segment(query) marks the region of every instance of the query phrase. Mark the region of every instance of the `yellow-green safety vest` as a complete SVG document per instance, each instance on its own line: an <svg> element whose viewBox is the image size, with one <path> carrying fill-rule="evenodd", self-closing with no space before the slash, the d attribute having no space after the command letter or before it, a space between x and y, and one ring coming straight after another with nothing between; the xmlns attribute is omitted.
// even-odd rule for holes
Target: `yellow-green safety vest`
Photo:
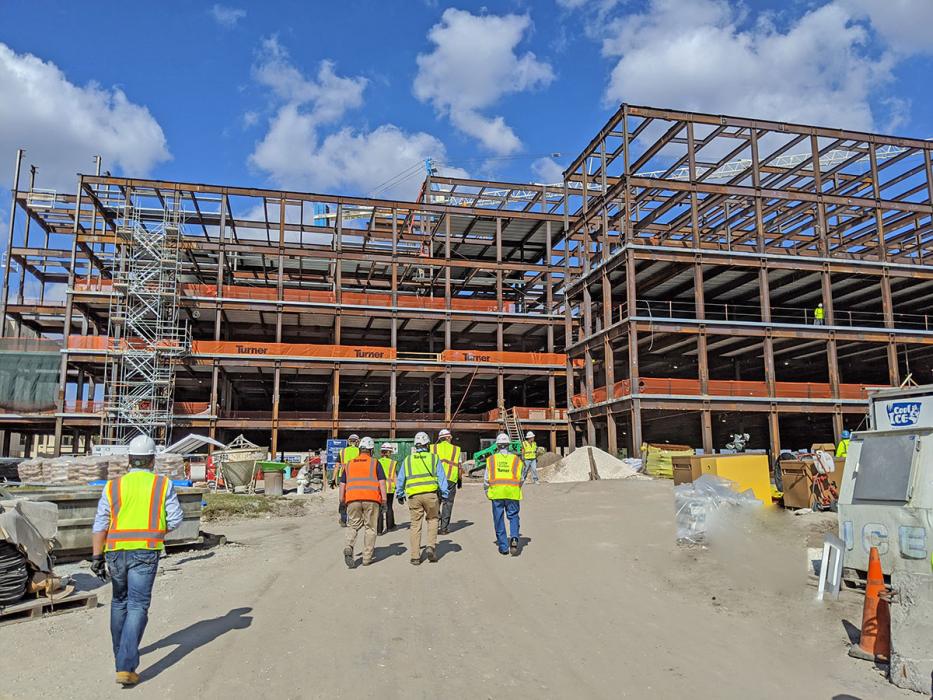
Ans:
<svg viewBox="0 0 933 700"><path fill-rule="evenodd" d="M846 438L842 438L837 448L835 457L846 457L849 447L850 439Z"/></svg>
<svg viewBox="0 0 933 700"><path fill-rule="evenodd" d="M435 492L439 490L439 484L437 476L438 469L441 465L439 458L429 451L411 453L405 460L403 466L405 473L405 494L406 498L419 494Z"/></svg>
<svg viewBox="0 0 933 700"><path fill-rule="evenodd" d="M814 310L814 318L820 320L824 319L824 311L825 311L823 307L816 307Z"/></svg>
<svg viewBox="0 0 933 700"><path fill-rule="evenodd" d="M460 447L455 445L448 441L443 441L430 445L430 452L437 455L440 459L444 467L448 482L455 482L459 480Z"/></svg>
<svg viewBox="0 0 933 700"><path fill-rule="evenodd" d="M397 472L397 462L389 457L380 457L378 461L383 468L386 478L386 493L395 493Z"/></svg>
<svg viewBox="0 0 933 700"><path fill-rule="evenodd" d="M497 453L487 458L486 475L486 480L488 484L487 497L491 500L522 500L521 477L521 461L518 456L510 453Z"/></svg>
<svg viewBox="0 0 933 700"><path fill-rule="evenodd" d="M338 463L335 465L334 480L338 484L344 470L344 466L360 455L360 451L358 446L348 445L348 446L340 450Z"/></svg>
<svg viewBox="0 0 933 700"><path fill-rule="evenodd" d="M119 478L107 482L105 489L110 509L110 520L106 540L107 551L122 550L164 550L163 542L167 531L165 505L169 483L167 478L148 471L132 471Z"/></svg>
<svg viewBox="0 0 933 700"><path fill-rule="evenodd" d="M530 460L537 459L537 446L535 441L530 441L532 442L524 441L522 443L522 458L525 460Z"/></svg>

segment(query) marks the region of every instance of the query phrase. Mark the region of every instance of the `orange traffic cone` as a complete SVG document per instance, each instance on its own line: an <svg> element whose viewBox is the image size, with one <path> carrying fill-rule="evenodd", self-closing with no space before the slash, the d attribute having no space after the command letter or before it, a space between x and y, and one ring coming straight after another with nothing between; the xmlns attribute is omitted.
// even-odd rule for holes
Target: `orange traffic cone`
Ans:
<svg viewBox="0 0 933 700"><path fill-rule="evenodd" d="M885 588L879 554L876 547L871 547L870 552L862 621L860 640L858 645L850 645L849 656L874 661L888 662L890 654L890 613L887 601L880 597Z"/></svg>

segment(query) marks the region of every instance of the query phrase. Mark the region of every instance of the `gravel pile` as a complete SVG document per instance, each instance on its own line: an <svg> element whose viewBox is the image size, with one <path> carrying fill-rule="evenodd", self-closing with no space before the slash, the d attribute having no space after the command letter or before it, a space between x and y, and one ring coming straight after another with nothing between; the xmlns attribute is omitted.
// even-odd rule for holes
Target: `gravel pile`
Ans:
<svg viewBox="0 0 933 700"><path fill-rule="evenodd" d="M640 477L636 469L623 461L596 447L583 447L577 449L557 463L556 467L547 480L552 483L590 481L590 462L588 452L591 449L599 477L603 479L623 479L635 477Z"/></svg>

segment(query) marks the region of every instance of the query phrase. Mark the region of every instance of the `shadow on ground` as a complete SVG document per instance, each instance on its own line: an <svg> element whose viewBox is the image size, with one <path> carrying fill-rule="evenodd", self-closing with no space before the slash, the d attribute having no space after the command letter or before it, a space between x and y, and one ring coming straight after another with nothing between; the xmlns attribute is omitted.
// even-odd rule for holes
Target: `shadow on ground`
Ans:
<svg viewBox="0 0 933 700"><path fill-rule="evenodd" d="M253 618L246 614L252 612L252 608L246 607L231 610L223 616L200 621L171 634L156 642L141 649L140 656L171 646L175 647L169 654L141 672L141 680L150 680L186 657L190 653L207 644L231 630L244 629L251 625Z"/></svg>

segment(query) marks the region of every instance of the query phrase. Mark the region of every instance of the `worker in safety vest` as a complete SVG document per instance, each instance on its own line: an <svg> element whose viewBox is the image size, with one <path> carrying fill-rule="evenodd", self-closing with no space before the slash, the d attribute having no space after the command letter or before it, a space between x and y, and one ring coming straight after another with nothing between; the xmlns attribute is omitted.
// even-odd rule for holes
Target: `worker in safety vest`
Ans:
<svg viewBox="0 0 933 700"><path fill-rule="evenodd" d="M824 321L824 314L825 314L822 302L819 302L813 313L814 317L814 325L823 325Z"/></svg>
<svg viewBox="0 0 933 700"><path fill-rule="evenodd" d="M442 429L438 434L438 442L431 445L430 452L437 455L440 459L444 469L448 484L448 496L442 500L440 508L439 534L445 535L449 533L449 526L454 502L457 490L462 486L462 478L461 469L462 453L460 447L452 444L452 435L450 430Z"/></svg>
<svg viewBox="0 0 933 700"><path fill-rule="evenodd" d="M336 487L339 484L345 465L360 454L359 446L360 442L359 436L355 434L351 434L348 439L348 445L339 451L337 464L335 466L333 478L332 487ZM338 506L338 519L341 526L346 528L347 524L347 516L346 505L341 501Z"/></svg>
<svg viewBox="0 0 933 700"><path fill-rule="evenodd" d="M510 437L503 433L497 436L496 441L497 451L488 457L484 477L484 489L492 504L492 511L498 551L504 555L511 553L514 557L520 553L520 530L519 513L522 496L522 485L527 474L522 459L509 451ZM505 516L509 521L509 538L506 534Z"/></svg>
<svg viewBox="0 0 933 700"><path fill-rule="evenodd" d="M110 622L117 683L127 686L138 684L139 647L148 619L148 611L160 553L166 533L177 528L182 523L183 513L169 478L154 474L156 448L153 439L140 434L130 442L128 452L129 470L123 477L107 481L99 501L93 527L91 570L103 581L109 574L112 584L111 618Z"/></svg>
<svg viewBox="0 0 933 700"><path fill-rule="evenodd" d="M531 474L533 483L539 483L537 468L537 453L538 447L535 441L535 435L532 431L528 431L521 446L521 456L526 468Z"/></svg>
<svg viewBox="0 0 933 700"><path fill-rule="evenodd" d="M846 457L848 452L850 442L851 434L850 430L843 430L841 434L841 438L836 450L836 457Z"/></svg>
<svg viewBox="0 0 933 700"><path fill-rule="evenodd" d="M396 529L393 505L394 498L398 463L392 457L394 450L392 443L385 442L380 446L381 455L378 461L382 467L386 478L386 502L380 513L379 524L376 534L382 534Z"/></svg>
<svg viewBox="0 0 933 700"><path fill-rule="evenodd" d="M446 498L448 494L448 484L445 471L438 456L429 451L430 440L426 433L420 432L415 435L413 452L406 458L398 471L396 486L396 493L400 504L407 500L409 505L411 542L410 562L414 565L421 564L421 537L422 523L426 520L427 534L425 553L430 562L437 562L436 548L439 514L439 498Z"/></svg>
<svg viewBox="0 0 933 700"><path fill-rule="evenodd" d="M345 562L348 568L355 568L354 550L359 530L364 529L363 542L362 565L369 566L373 561L380 509L386 503L386 476L382 467L374 456L374 440L365 436L359 443L360 454L345 464L340 480L339 493L340 500L346 507L349 528L343 553Z"/></svg>

